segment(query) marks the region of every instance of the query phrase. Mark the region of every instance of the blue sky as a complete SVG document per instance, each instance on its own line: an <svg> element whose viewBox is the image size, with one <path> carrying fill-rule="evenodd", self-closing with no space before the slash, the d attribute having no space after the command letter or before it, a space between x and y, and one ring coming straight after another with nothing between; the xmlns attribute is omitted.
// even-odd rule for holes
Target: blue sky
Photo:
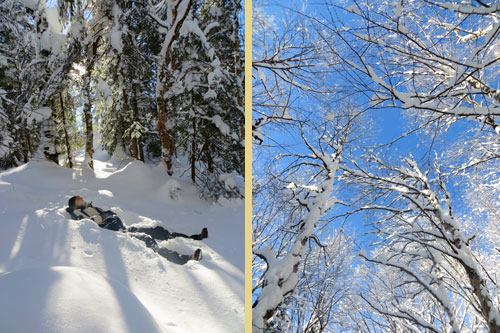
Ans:
<svg viewBox="0 0 500 333"><path fill-rule="evenodd" d="M440 136L439 140L430 145L432 137L426 137L419 133L414 133L402 138L391 145L388 154L395 163L399 163L401 158L408 157L410 153L424 170L427 168L428 163L433 161L435 154L439 155L459 140L463 140L462 136L470 128L477 125L477 121L460 120L452 125L445 135ZM408 111L395 108L386 108L377 110L373 110L368 113L372 123L370 130L370 144L379 145L391 142L414 127L415 123L407 116ZM303 152L307 151L295 134L289 134L282 128L277 127L263 131L272 136L272 140L267 139L264 144L271 144L275 141L290 151ZM280 23L285 17L285 8L281 5L263 5L257 1L255 5L263 8L265 13L274 16L274 20L278 28L283 27ZM356 233L358 237L369 230L364 226L364 217L361 213L351 217L345 226L346 230ZM253 152L254 156L254 171L264 167L269 162L262 158L260 154L267 154L269 149L265 147L254 144ZM466 210L463 200L460 196L460 188L455 188L450 184L449 190L458 194L451 199L460 210ZM294 103L297 108L314 108L314 101L303 95ZM313 14L322 11L322 6L315 4L307 7L306 12ZM368 101L368 97L357 96L356 103L364 107ZM333 86L339 78L333 74L327 81ZM339 17L345 22L350 20L349 16L339 13ZM382 153L386 151L387 147L378 149ZM340 223L333 223L332 227L337 228ZM345 209L341 208L333 213L345 211ZM268 79L272 75L269 73L265 75ZM258 80L258 75L254 74L257 78L253 80ZM370 237L364 239L369 242ZM255 119L260 115L254 115ZM363 242L359 242L364 248Z"/></svg>

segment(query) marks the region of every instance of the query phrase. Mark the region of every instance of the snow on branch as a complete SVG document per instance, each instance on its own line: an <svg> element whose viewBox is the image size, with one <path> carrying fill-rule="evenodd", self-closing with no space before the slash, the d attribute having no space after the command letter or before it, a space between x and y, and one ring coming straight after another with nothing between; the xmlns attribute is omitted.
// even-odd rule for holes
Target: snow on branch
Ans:
<svg viewBox="0 0 500 333"><path fill-rule="evenodd" d="M344 9L355 14L361 22L360 26L351 28L347 26L333 33L345 45L345 53L339 53L339 58L353 73L369 79L368 83L356 84L364 95L368 90L373 94L372 101L376 106L398 107L423 112L433 112L440 116L453 117L472 117L482 122L485 116L491 119L488 123L495 132L500 133L500 127L493 118L500 115L500 93L497 88L496 68L498 63L497 40L500 33L500 25L498 4L474 6L436 1L406 1L398 4L396 10L400 15L395 18L382 15L378 8L366 1L355 1L355 5ZM390 8L395 4L384 1L378 5ZM470 16L460 20L456 13L466 14Z"/></svg>
<svg viewBox="0 0 500 333"><path fill-rule="evenodd" d="M391 167L376 158L371 158L378 164L377 168L383 176L368 172L351 172L350 176L353 182L371 188L370 193L376 193L374 203L362 208L378 210L382 213L374 223L384 245L378 253L370 257L363 253L359 254L367 261L392 268L402 273L407 283L419 285L428 294L438 302L447 313L449 324L455 332L459 332L457 314L459 310L450 297L455 298L477 310L482 321L494 333L500 329L499 307L488 284L488 274L473 253L470 244L476 235L466 236L460 222L453 214L451 197L448 192L438 164L434 163L435 179L428 179L429 171L423 172L412 158L405 158L403 166ZM403 316L423 328L432 326L431 322L423 323L420 319ZM457 293L456 289L463 289L464 293ZM379 309L372 301L368 302L375 308ZM401 311L393 316L402 316Z"/></svg>
<svg viewBox="0 0 500 333"><path fill-rule="evenodd" d="M254 332L262 332L265 326L265 322L271 318L279 305L283 302L285 296L293 291L297 283L297 274L298 266L307 248L307 242L313 235L314 229L318 221L331 205L329 202L330 197L333 192L333 187L335 179L333 175L338 169L338 161L332 159L322 161L329 165L331 169L326 178L322 183L322 191L317 196L303 201L308 208L308 212L303 221L300 232L297 236L291 249L283 258L277 259L271 251L254 250L254 253L265 260L268 267L264 277L264 283L258 297L253 306L252 324ZM337 164L337 170L333 169Z"/></svg>
<svg viewBox="0 0 500 333"><path fill-rule="evenodd" d="M304 184L282 180L287 185L283 185L282 190L291 192L296 203L296 207L302 211L300 221L294 226L287 226L287 230L293 227L292 238L289 242L290 246L285 253L276 254L273 247L267 246L259 249L254 246L254 255L264 261L265 269L258 283L260 290L253 306L253 316L252 323L254 332L263 332L266 327L266 323L275 315L278 309L284 303L286 296L292 296L298 282L298 270L304 259L310 240L322 247L321 241L315 234L317 223L339 202L335 195L335 186L342 161L342 155L352 129L355 125L349 115L344 127L339 126L337 131L327 134L331 124L327 121L319 127L309 124L301 128L301 138L306 152L285 154L294 159L293 163L286 168L287 172L295 172L306 166L311 168L313 183ZM313 129L318 132L314 139L310 139Z"/></svg>

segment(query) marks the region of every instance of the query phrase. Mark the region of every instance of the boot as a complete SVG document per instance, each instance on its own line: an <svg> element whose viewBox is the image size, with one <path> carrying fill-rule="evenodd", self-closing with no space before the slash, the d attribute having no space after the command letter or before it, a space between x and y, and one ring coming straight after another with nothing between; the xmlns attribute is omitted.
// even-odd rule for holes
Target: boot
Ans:
<svg viewBox="0 0 500 333"><path fill-rule="evenodd" d="M192 260L199 261L202 259L202 251L201 249L197 249L194 253L192 257Z"/></svg>
<svg viewBox="0 0 500 333"><path fill-rule="evenodd" d="M203 228L201 233L198 235L194 235L190 236L191 239L198 240L202 240L208 237L208 232L207 228Z"/></svg>

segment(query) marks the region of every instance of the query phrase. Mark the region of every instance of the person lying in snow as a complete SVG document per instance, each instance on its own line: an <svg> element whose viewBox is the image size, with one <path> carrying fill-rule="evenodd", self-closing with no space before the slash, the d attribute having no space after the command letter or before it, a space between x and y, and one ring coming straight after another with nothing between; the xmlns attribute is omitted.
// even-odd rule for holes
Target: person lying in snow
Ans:
<svg viewBox="0 0 500 333"><path fill-rule="evenodd" d="M92 202L88 203L80 196L79 195L69 198L67 211L70 215L72 219L77 220L88 218L94 221L102 228L115 231L127 232L132 236L143 241L147 247L152 249L156 252L170 261L181 265L186 263L190 260L200 261L202 257L201 249L197 249L193 255L183 255L171 250L158 246L156 240L167 240L178 237L190 238L197 240L201 240L208 237L208 232L207 228L203 228L201 234L188 236L181 233L171 232L159 226L153 227L135 227L131 226L126 228L119 217L113 211L109 210L105 211L98 207L93 207Z"/></svg>

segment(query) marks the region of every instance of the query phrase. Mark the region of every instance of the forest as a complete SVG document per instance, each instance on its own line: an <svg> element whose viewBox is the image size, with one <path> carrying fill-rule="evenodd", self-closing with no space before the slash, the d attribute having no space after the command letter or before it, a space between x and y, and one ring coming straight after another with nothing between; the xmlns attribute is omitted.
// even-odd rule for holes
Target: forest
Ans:
<svg viewBox="0 0 500 333"><path fill-rule="evenodd" d="M500 280L500 122L500 81L500 4L496 1L400 0L293 1L287 2L256 0L253 9L253 175L252 332L500 332L499 284Z"/></svg>
<svg viewBox="0 0 500 333"><path fill-rule="evenodd" d="M244 2L232 0L0 0L0 332L214 332L241 332L244 327L244 208L245 99L244 92Z"/></svg>
<svg viewBox="0 0 500 333"><path fill-rule="evenodd" d="M69 168L75 168L74 153L83 148L85 152L84 168L93 168L94 145L101 144L110 155L142 161L163 162L165 174L188 178L198 187L203 197L215 200L220 197L243 197L232 178L243 176L244 164L244 97L243 44L240 25L241 3L233 0L179 0L175 1L79 0L42 1L32 0L5 0L0 3L0 170L15 167L33 160L47 160Z"/></svg>

